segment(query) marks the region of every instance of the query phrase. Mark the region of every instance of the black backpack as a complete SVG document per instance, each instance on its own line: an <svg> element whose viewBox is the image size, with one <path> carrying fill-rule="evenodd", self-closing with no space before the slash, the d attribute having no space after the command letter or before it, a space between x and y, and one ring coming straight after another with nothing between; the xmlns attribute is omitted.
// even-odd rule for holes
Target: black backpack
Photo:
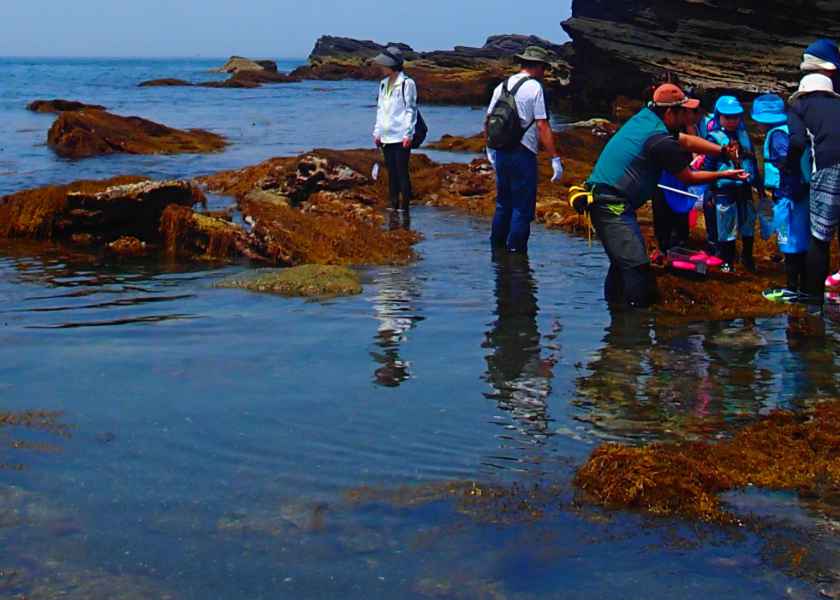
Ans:
<svg viewBox="0 0 840 600"><path fill-rule="evenodd" d="M419 148L424 142L428 134L428 127L418 108L417 111L417 119L414 136L412 140L411 147L413 149ZM404 104L407 104L405 94L405 84L403 81L402 90Z"/></svg>
<svg viewBox="0 0 840 600"><path fill-rule="evenodd" d="M520 88L528 81L533 80L533 77L526 77L517 82L512 90L508 90L509 80L505 80L502 85L501 95L486 120L487 147L496 150L508 150L517 148L525 134L534 122L523 128L515 100L516 95Z"/></svg>

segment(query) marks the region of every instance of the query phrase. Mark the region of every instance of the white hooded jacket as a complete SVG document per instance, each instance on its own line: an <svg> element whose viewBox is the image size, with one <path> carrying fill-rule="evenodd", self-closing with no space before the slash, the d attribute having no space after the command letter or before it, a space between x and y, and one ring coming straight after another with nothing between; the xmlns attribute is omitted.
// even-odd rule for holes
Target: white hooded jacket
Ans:
<svg viewBox="0 0 840 600"><path fill-rule="evenodd" d="M379 138L383 144L401 143L405 138L413 139L418 116L417 103L417 89L414 80L400 72L389 91L388 77L380 81L376 121L373 134L375 138Z"/></svg>

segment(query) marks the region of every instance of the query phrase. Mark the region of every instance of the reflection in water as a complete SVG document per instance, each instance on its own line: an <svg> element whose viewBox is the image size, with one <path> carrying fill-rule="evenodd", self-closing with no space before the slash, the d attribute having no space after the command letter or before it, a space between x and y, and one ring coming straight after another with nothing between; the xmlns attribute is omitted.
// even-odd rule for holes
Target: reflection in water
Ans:
<svg viewBox="0 0 840 600"><path fill-rule="evenodd" d="M758 354L768 343L753 321L708 322L685 325L657 323L652 312L614 309L604 341L604 346L586 367L591 373L579 378L576 404L586 411L578 419L592 424L597 434L609 438L705 437L734 421L744 421L777 405L773 399L774 373L758 365Z"/></svg>
<svg viewBox="0 0 840 600"><path fill-rule="evenodd" d="M72 249L47 243L34 243L22 241L14 246L9 242L0 242L0 252L5 255L0 260L0 283L9 283L8 290L16 296L14 301L5 301L1 313L14 314L15 323L26 329L68 329L156 323L196 318L198 316L174 310L197 296L193 293L170 293L171 289L178 287L186 281L206 279L206 273L185 272L175 264L163 269L157 262L132 261L128 269L125 264L94 253L76 252ZM39 289L36 293L29 289L34 286Z"/></svg>
<svg viewBox="0 0 840 600"><path fill-rule="evenodd" d="M793 404L800 405L805 399L824 398L837 398L840 393L836 380L836 359L832 350L833 340L826 335L826 324L823 319L809 316L796 316L792 315L787 317L786 337L789 354L783 358L779 375L784 395L791 397Z"/></svg>
<svg viewBox="0 0 840 600"><path fill-rule="evenodd" d="M420 297L419 282L408 269L395 267L381 269L375 282L379 289L373 300L376 317L380 323L374 340L379 349L370 353L379 366L374 373L374 380L376 384L386 387L396 387L411 377L410 364L400 357L400 346L408 339L407 334L423 317L417 314L416 300Z"/></svg>
<svg viewBox="0 0 840 600"><path fill-rule="evenodd" d="M500 252L494 254L496 309L496 320L487 334L484 346L492 351L486 357L487 366L486 379L492 388L485 396L496 401L501 409L511 413L518 422L520 431L535 440L542 440L547 434L550 420L548 414L547 399L551 391L550 380L552 376L550 364L542 359L538 322L537 285L527 256Z"/></svg>

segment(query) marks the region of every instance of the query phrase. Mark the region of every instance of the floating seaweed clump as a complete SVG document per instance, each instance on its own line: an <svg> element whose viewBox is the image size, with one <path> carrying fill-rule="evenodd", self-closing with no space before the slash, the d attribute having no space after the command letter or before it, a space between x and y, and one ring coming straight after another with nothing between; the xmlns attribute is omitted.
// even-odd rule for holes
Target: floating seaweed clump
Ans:
<svg viewBox="0 0 840 600"><path fill-rule="evenodd" d="M608 507L641 509L659 515L684 515L710 521L733 521L733 517L722 508L719 495L724 492L752 486L776 490L790 490L809 495L821 495L840 486L840 400L817 405L812 415L804 416L784 411L776 412L736 433L732 438L713 443L707 442L656 444L644 447L632 447L610 444L599 447L576 474L575 484L594 500Z"/></svg>

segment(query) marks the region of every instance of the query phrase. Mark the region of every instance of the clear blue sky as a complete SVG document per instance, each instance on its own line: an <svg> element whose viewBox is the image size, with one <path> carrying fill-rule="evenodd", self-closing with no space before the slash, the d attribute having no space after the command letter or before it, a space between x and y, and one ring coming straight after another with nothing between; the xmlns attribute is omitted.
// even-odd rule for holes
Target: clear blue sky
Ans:
<svg viewBox="0 0 840 600"><path fill-rule="evenodd" d="M456 45L481 45L488 35L498 33L520 33L535 34L557 42L567 40L559 24L568 17L570 0L531 0L521 3L504 0L421 0L417 2L370 0L104 0L2 0L2 17L0 21L0 56L202 56L217 57L238 54L260 57L305 57L321 33L382 41L403 41L421 50L446 49Z"/></svg>

